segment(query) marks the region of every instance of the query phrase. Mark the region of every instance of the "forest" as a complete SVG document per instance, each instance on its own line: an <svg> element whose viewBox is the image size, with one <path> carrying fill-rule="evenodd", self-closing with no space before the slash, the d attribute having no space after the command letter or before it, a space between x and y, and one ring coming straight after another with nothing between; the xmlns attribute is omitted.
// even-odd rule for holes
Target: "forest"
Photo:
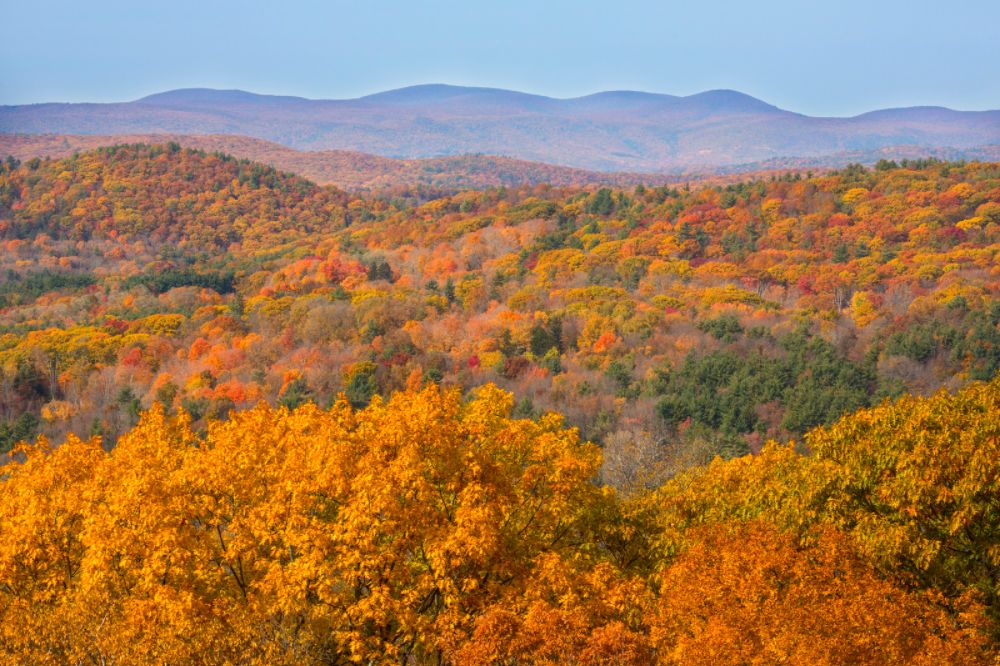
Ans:
<svg viewBox="0 0 1000 666"><path fill-rule="evenodd" d="M1000 164L915 159L815 173L766 174L737 182L619 188L536 185L439 193L408 187L363 194L320 185L262 164L170 144L115 145L56 159L7 159L0 168L0 445L5 461L0 489L0 655L36 663L159 663L666 664L995 664L1000 636L1000 321Z"/></svg>
<svg viewBox="0 0 1000 666"><path fill-rule="evenodd" d="M253 163L166 145L122 145L58 160L6 161L0 185L0 447L31 436L100 435L109 445L155 402L190 413L196 427L264 400L294 408L305 401L331 406L342 391L356 408L417 379L465 389L492 382L516 396L515 416L533 417L553 410L611 453L623 442L639 441L670 468L760 449L766 439L799 437L812 427L903 393L924 394L994 377L1000 365L1000 260L1000 166L988 163L884 163L813 176L790 175L703 188L565 189L546 187L470 191L428 200L406 189L377 199L356 196Z"/></svg>

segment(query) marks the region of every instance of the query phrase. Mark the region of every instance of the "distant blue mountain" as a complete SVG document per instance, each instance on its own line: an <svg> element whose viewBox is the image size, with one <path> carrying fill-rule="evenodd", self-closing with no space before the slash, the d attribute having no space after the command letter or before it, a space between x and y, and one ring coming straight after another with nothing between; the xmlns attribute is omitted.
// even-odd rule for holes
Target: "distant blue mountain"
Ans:
<svg viewBox="0 0 1000 666"><path fill-rule="evenodd" d="M136 104L167 107L184 107L188 106L209 107L220 107L228 105L278 105L304 103L310 103L308 99L299 97L287 96L265 95L239 90L221 90L205 88L190 88L168 91L147 96L135 101Z"/></svg>
<svg viewBox="0 0 1000 666"><path fill-rule="evenodd" d="M792 157L815 158L852 151L872 151L894 146L966 149L1000 143L1000 111L964 112L934 106L879 110L849 118L820 118L787 111L735 90L711 90L686 97L633 91L607 91L567 100L501 89L430 84L409 87L346 100L312 100L299 97L263 95L239 90L186 89L163 92L131 102L108 104L43 104L0 107L0 133L108 134L168 133L177 134L236 134L264 139L303 150L352 150L390 157L433 157L474 153L492 154L590 169L644 171L720 167Z"/></svg>

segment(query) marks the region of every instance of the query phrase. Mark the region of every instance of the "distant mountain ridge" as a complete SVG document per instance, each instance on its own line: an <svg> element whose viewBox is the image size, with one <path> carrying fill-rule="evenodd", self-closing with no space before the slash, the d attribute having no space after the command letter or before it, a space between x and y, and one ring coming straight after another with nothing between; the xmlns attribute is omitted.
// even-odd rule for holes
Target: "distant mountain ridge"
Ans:
<svg viewBox="0 0 1000 666"><path fill-rule="evenodd" d="M873 151L897 145L962 150L1000 143L1000 111L965 112L935 106L877 110L849 118L813 117L787 111L735 90L712 90L684 97L632 91L608 91L567 100L501 89L429 84L398 89L347 100L313 100L299 97L262 95L239 90L183 89L154 94L131 102L104 104L40 104L0 107L0 132L36 134L225 134L250 136L300 150L348 150L395 158L427 158L480 153L601 171L672 171L724 167L787 158L818 158L839 153Z"/></svg>

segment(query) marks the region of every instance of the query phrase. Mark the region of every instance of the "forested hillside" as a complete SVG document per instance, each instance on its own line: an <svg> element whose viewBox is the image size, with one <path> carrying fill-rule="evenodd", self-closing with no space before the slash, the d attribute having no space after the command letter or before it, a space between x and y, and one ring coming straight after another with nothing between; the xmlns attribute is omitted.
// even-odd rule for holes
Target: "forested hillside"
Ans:
<svg viewBox="0 0 1000 666"><path fill-rule="evenodd" d="M306 177L320 184L334 185L342 189L380 193L410 190L422 190L432 193L505 186L510 187L531 186L543 183L566 186L604 185L630 187L640 183L664 184L678 180L677 176L620 172L599 172L489 155L464 155L419 159L396 159L358 152L335 150L318 151L298 150L256 138L227 135L133 135L119 136L83 135L25 135L0 134L0 156L11 155L23 161L36 157L64 158L78 152L121 143L177 143L184 147L212 152L218 151L259 162Z"/></svg>
<svg viewBox="0 0 1000 666"><path fill-rule="evenodd" d="M592 171L491 155L478 154L418 159L397 159L343 150L298 150L260 139L238 135L172 134L119 135L0 134L0 156L11 155L23 162L36 157L64 158L80 152L121 143L176 143L186 148L224 153L258 162L305 177L320 185L333 185L345 190L391 196L408 191L429 199L463 190L497 187L526 187L544 183L560 186L600 186L630 188L640 183L647 186L674 185L680 183L727 184L747 178L748 172L757 177L797 170L822 172L852 163L874 165L880 160L920 159L934 157L947 161L1000 161L1000 144L960 150L911 145L900 145L872 150L857 150L810 158L786 157L710 169L674 169L664 173L612 171Z"/></svg>
<svg viewBox="0 0 1000 666"><path fill-rule="evenodd" d="M759 450L766 438L786 439L902 392L924 394L994 376L1000 366L1000 261L1000 166L988 163L884 162L872 170L856 167L818 176L792 175L703 188L638 187L626 190L538 187L467 192L444 198L358 197L250 162L168 146L115 146L59 160L6 161L0 181L0 442L5 450L22 437L101 434L108 446L154 402L190 413L194 428L262 401L294 407L308 401L330 406L342 391L354 407L423 380L467 389L492 381L515 395L515 417L555 411L604 448L606 472L621 486L642 469L666 477L688 465Z"/></svg>

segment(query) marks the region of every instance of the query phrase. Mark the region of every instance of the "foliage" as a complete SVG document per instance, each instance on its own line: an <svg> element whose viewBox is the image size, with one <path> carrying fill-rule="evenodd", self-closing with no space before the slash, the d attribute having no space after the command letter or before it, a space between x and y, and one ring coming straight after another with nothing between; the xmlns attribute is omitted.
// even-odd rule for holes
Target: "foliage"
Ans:
<svg viewBox="0 0 1000 666"><path fill-rule="evenodd" d="M234 276L231 271L223 273L199 272L188 269L183 270L169 269L129 278L124 284L125 288L137 285L143 285L149 289L155 294L161 294L177 287L190 286L208 288L220 294L226 294L234 292L233 283Z"/></svg>
<svg viewBox="0 0 1000 666"><path fill-rule="evenodd" d="M126 386L143 409L151 406L163 386L174 385L171 405L187 405L199 430L209 418L267 403L330 405L342 390L356 407L405 388L417 376L466 390L494 381L540 412L555 411L603 445L617 432L646 432L675 466L759 450L767 438L785 439L901 392L924 394L994 376L1000 368L1000 273L1000 168L995 164L918 161L849 168L807 177L792 173L630 189L537 185L441 194L421 186L378 194L350 194L224 154L166 144L114 146L57 159L10 161L0 177L0 423L30 414L49 438L100 431L109 445L134 422L135 404L116 400Z"/></svg>
<svg viewBox="0 0 1000 666"><path fill-rule="evenodd" d="M0 422L0 454L6 453L12 449L17 443L30 440L35 436L39 423L38 417L29 412L25 412L15 419L11 421Z"/></svg>
<svg viewBox="0 0 1000 666"><path fill-rule="evenodd" d="M828 343L802 328L781 338L779 344L782 355L775 357L759 348L743 354L732 351L717 351L702 355L691 352L677 371L660 370L652 384L652 391L663 396L657 404L657 413L664 422L675 428L686 420L731 435L772 431L777 424L765 422L761 410L771 402L783 407L781 427L792 433L801 434L816 425L832 422L839 416L869 404L877 387L873 374L868 368L845 359ZM725 335L733 335L730 327Z"/></svg>
<svg viewBox="0 0 1000 666"><path fill-rule="evenodd" d="M532 420L511 418L514 396L487 385L465 402L454 389L414 388L356 411L343 398L326 411L310 403L293 410L260 405L193 432L190 415L154 408L110 450L72 436L54 449L43 439L19 449L0 482L0 653L5 661L77 663L431 663L804 664L988 664L997 656L979 598L995 609L996 557L999 381L928 399L911 398L858 413L808 435L813 456L774 444L760 456L712 463L629 500L593 483L602 455L553 413Z"/></svg>
<svg viewBox="0 0 1000 666"><path fill-rule="evenodd" d="M30 302L37 297L54 291L83 289L95 284L96 280L91 274L82 274L55 272L46 270L24 274L9 269L5 280L0 283L0 308L25 302Z"/></svg>
<svg viewBox="0 0 1000 666"><path fill-rule="evenodd" d="M552 415L537 422L508 420L511 397L488 387L463 406L456 392L430 388L355 412L343 401L326 413L309 404L293 412L261 407L212 424L203 439L192 434L186 414L171 418L154 409L106 455L96 443L71 439L53 451L43 444L25 449L23 462L11 464L0 490L5 550L2 554L3 644L7 657L100 660L122 663L155 660L191 663L208 655L219 661L253 655L262 663L292 663L424 657L450 651L469 634L475 615L507 590L531 585L541 554L572 559L597 548L585 521L603 503L603 493L588 483L599 463L595 447L583 444Z"/></svg>
<svg viewBox="0 0 1000 666"><path fill-rule="evenodd" d="M693 665L764 663L810 664L982 664L974 630L957 628L952 617L942 609L880 578L874 569L859 556L848 537L831 530L822 533L813 545L799 546L794 537L758 522L695 531L692 545L664 572L657 615L652 628L653 640L660 644L661 663Z"/></svg>
<svg viewBox="0 0 1000 666"><path fill-rule="evenodd" d="M683 531L691 526L729 519L765 518L798 534L807 543L815 541L817 531L832 525L852 536L859 552L881 572L907 587L930 591L959 606L970 596L985 601L995 622L1000 611L1000 553L998 549L1000 480L1000 378L989 384L976 383L953 395L943 391L930 398L907 397L847 416L828 427L814 429L804 439L810 455L797 454L794 445L768 444L761 455L712 464L684 474L664 485L657 496L668 530L660 547L669 553L684 545Z"/></svg>

